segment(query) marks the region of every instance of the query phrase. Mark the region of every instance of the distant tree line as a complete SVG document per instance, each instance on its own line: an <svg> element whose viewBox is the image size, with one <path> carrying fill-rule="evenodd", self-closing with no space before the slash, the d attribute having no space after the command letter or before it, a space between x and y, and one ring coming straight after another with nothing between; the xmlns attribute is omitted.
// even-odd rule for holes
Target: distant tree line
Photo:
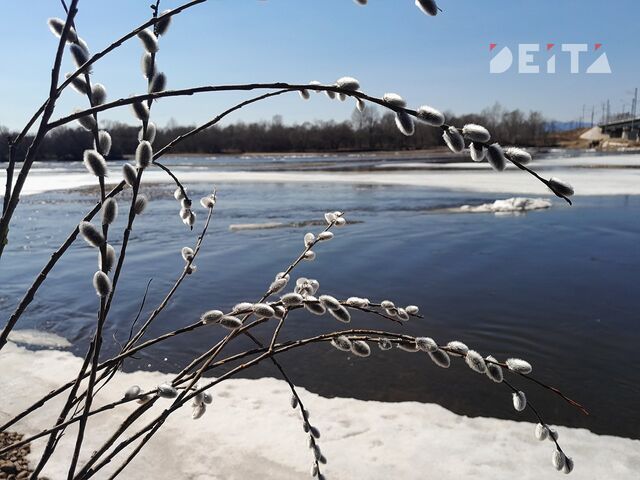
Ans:
<svg viewBox="0 0 640 480"><path fill-rule="evenodd" d="M408 138L396 129L393 112L382 113L373 106L368 106L362 113L355 108L350 121L322 121L292 125L284 125L280 116L275 116L270 122L240 123L223 126L215 126L181 143L172 153L209 154L263 152L316 152L390 150L413 150L443 146L440 130L418 124L414 135ZM517 144L523 146L548 146L552 140L546 119L538 112L525 113L519 110L507 110L497 104L479 113L459 116L447 114L447 122L459 126L469 123L479 123L490 130L495 140L505 145ZM92 146L91 134L79 127L62 127L51 132L45 140L39 154L39 160L80 160L84 150ZM114 142L109 159L119 159L132 154L138 144L138 127L112 122L107 126ZM194 127L180 126L171 121L167 126L158 128L155 144L161 146ZM7 138L14 133L0 126L0 160L6 161L8 156ZM29 138L16 150L17 158L22 158L29 143Z"/></svg>

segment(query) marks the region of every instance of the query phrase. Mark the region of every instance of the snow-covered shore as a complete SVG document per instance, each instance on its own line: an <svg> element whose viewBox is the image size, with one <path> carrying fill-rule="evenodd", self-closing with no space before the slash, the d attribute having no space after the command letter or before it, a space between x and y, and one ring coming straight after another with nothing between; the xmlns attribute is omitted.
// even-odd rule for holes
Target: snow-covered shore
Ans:
<svg viewBox="0 0 640 480"><path fill-rule="evenodd" d="M329 461L324 471L329 479L412 479L435 478L439 480L470 478L497 480L554 478L559 475L551 465L552 443L535 441L532 423L459 416L437 405L412 402L388 403L324 397L299 389L313 420L322 433L320 444ZM230 379L211 391L215 400L202 418L194 422L187 408L172 415L148 446L123 474L123 479L178 479L191 480L290 479L309 478L311 455L298 415L290 408L288 388L283 381L265 378L257 380ZM0 352L0 421L4 421L33 401L71 377L82 361L68 352L57 350L31 351L11 343ZM561 443L577 465L570 479L635 479L640 471L640 441L593 434L586 430L558 427ZM150 389L167 379L161 372L120 373L98 396L98 405L119 399L128 387L134 383ZM133 407L128 406L93 417L84 452L92 452L116 428ZM24 434L34 434L53 422L62 404L57 401L18 424L15 428ZM75 435L70 429L44 473L51 479L64 478ZM36 441L32 447L31 461L36 461L44 441Z"/></svg>
<svg viewBox="0 0 640 480"><path fill-rule="evenodd" d="M218 184L228 182L261 183L334 183L397 185L424 187L448 190L489 193L516 193L520 195L538 195L551 194L542 184L510 164L504 172L495 172L486 164L461 163L431 164L395 163L364 171L306 171L294 170L272 171L240 171L220 170L213 167L173 167L174 173L187 185L197 183ZM640 156L636 155L612 156L592 156L544 159L533 162L532 168L547 177L558 177L572 184L577 195L639 195L640 189ZM36 168L30 173L22 194L36 194L51 190L70 189L95 185L95 178L87 172L70 172L63 169ZM170 177L160 170L153 169L145 173L143 183L171 183ZM114 184L122 180L119 169L114 169L110 177L106 179L108 184ZM0 183L4 181L0 172Z"/></svg>

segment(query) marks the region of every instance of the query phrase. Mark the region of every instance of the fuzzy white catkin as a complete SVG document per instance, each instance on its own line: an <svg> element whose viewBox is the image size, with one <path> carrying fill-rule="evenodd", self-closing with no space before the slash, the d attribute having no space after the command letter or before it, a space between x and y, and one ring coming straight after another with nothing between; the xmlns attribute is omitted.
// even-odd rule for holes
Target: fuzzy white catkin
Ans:
<svg viewBox="0 0 640 480"><path fill-rule="evenodd" d="M513 393L512 397L514 409L519 412L523 411L526 407L527 402L526 400L526 396L523 391L518 391Z"/></svg>
<svg viewBox="0 0 640 480"><path fill-rule="evenodd" d="M399 94L395 93L385 93L382 98L382 100L386 103L394 106L403 108L407 106L406 102Z"/></svg>
<svg viewBox="0 0 640 480"><path fill-rule="evenodd" d="M204 403L207 404L211 404L213 401L213 399L212 395L208 392L203 392L202 397Z"/></svg>
<svg viewBox="0 0 640 480"><path fill-rule="evenodd" d="M209 209L213 208L215 205L215 200L212 196L207 196L200 199L200 203L204 208Z"/></svg>
<svg viewBox="0 0 640 480"><path fill-rule="evenodd" d="M341 227L345 225L346 225L346 219L343 217L338 217L335 222L336 227Z"/></svg>
<svg viewBox="0 0 640 480"><path fill-rule="evenodd" d="M192 419L196 420L202 417L206 411L206 405L203 403L198 403L197 405L193 406L192 415Z"/></svg>
<svg viewBox="0 0 640 480"><path fill-rule="evenodd" d="M574 194L574 190L572 186L568 183L561 180L555 177L551 177L549 180L549 185L552 189L560 193L565 196L571 196Z"/></svg>
<svg viewBox="0 0 640 480"><path fill-rule="evenodd" d="M98 230L94 225L87 221L82 221L79 225L79 231L86 242L90 245L97 248L101 247L104 243L105 239L101 231Z"/></svg>
<svg viewBox="0 0 640 480"><path fill-rule="evenodd" d="M146 196L144 195L139 195L136 199L134 206L134 211L136 215L139 215L143 213L146 209L148 204L148 200Z"/></svg>
<svg viewBox="0 0 640 480"><path fill-rule="evenodd" d="M164 16L172 11L169 9L167 10L163 11L158 21L155 26L155 29L158 35L165 35L167 32L171 23L172 17L170 16Z"/></svg>
<svg viewBox="0 0 640 480"><path fill-rule="evenodd" d="M264 318L271 318L275 316L275 312L273 308L269 305L264 303L258 303L254 304L252 308L254 313L257 317Z"/></svg>
<svg viewBox="0 0 640 480"><path fill-rule="evenodd" d="M133 385L125 392L124 397L125 400L130 400L135 398L140 395L141 391L141 389L138 385Z"/></svg>
<svg viewBox="0 0 640 480"><path fill-rule="evenodd" d="M491 362L498 362L493 356L490 355L485 358L485 362L487 370L486 373L489 378L493 381L500 384L503 380L503 374L502 367Z"/></svg>
<svg viewBox="0 0 640 480"><path fill-rule="evenodd" d="M112 140L110 134L104 130L100 130L98 133L98 144L96 145L94 139L94 148L102 155L106 157L109 153L111 149L112 144Z"/></svg>
<svg viewBox="0 0 640 480"><path fill-rule="evenodd" d="M535 427L535 435L536 439L540 441L544 441L548 437L549 431L548 427L540 423L538 423Z"/></svg>
<svg viewBox="0 0 640 480"><path fill-rule="evenodd" d="M165 74L161 72L156 72L153 77L149 84L148 91L150 93L156 93L164 91L166 89L167 79Z"/></svg>
<svg viewBox="0 0 640 480"><path fill-rule="evenodd" d="M303 298L301 294L291 292L286 294L281 297L281 300L284 305L288 307L301 305L303 302Z"/></svg>
<svg viewBox="0 0 640 480"><path fill-rule="evenodd" d="M480 125L470 123L463 126L462 131L463 136L469 140L473 142L485 143L489 141L491 137L490 132L484 127Z"/></svg>
<svg viewBox="0 0 640 480"><path fill-rule="evenodd" d="M471 159L475 162L480 162L485 158L486 154L486 148L482 145L476 145L474 142L470 143L469 148Z"/></svg>
<svg viewBox="0 0 640 480"><path fill-rule="evenodd" d="M333 309L329 309L329 313L336 319L344 323L348 323L351 321L351 317L349 312L345 307L341 306L339 307L341 308Z"/></svg>
<svg viewBox="0 0 640 480"><path fill-rule="evenodd" d="M358 98L356 100L356 107L359 112L363 112L365 110L366 106L365 102L362 99Z"/></svg>
<svg viewBox="0 0 640 480"><path fill-rule="evenodd" d="M150 53L156 53L158 50L158 42L156 36L151 29L147 28L147 29L142 30L138 33L138 37L139 37L146 51Z"/></svg>
<svg viewBox="0 0 640 480"><path fill-rule="evenodd" d="M107 176L108 170L106 162L104 158L98 151L94 150L85 150L83 154L83 162L88 171L94 175L98 177L103 177Z"/></svg>
<svg viewBox="0 0 640 480"><path fill-rule="evenodd" d="M341 308L341 304L340 303L335 297L328 295L322 295L319 297L319 301L326 307L331 310L332 309L337 309Z"/></svg>
<svg viewBox="0 0 640 480"><path fill-rule="evenodd" d="M450 364L450 358L448 354L444 351L440 349L438 349L432 352L429 352L429 355L433 362L440 367L445 368L449 368Z"/></svg>
<svg viewBox="0 0 640 480"><path fill-rule="evenodd" d="M103 255L99 255L99 269L103 271L109 272L115 264L116 258L116 254L115 250L113 246L109 244L106 245L104 260L102 256Z"/></svg>
<svg viewBox="0 0 640 480"><path fill-rule="evenodd" d="M149 116L149 110L146 104L142 102L137 101L132 103L131 106L133 112L136 117L137 118L142 121L146 121Z"/></svg>
<svg viewBox="0 0 640 480"><path fill-rule="evenodd" d="M172 386L166 383L157 386L158 396L164 398L173 399L171 398L176 398L178 395L178 391Z"/></svg>
<svg viewBox="0 0 640 480"><path fill-rule="evenodd" d="M417 315L419 312L419 307L415 305L409 305L405 307L405 311L410 315Z"/></svg>
<svg viewBox="0 0 640 480"><path fill-rule="evenodd" d="M507 157L522 164L527 164L531 162L532 158L530 153L523 149L516 147L507 147L504 152Z"/></svg>
<svg viewBox="0 0 640 480"><path fill-rule="evenodd" d="M47 22L52 33L59 38L62 34L65 25L65 21L59 18L49 18ZM69 44L77 41L77 35L75 30L71 25L67 34L66 40Z"/></svg>
<svg viewBox="0 0 640 480"><path fill-rule="evenodd" d="M336 348L342 351L350 351L352 347L352 344L350 340L345 336L339 336L337 337L336 337L331 340L331 344Z"/></svg>
<svg viewBox="0 0 640 480"><path fill-rule="evenodd" d="M425 352L434 352L438 349L438 345L432 338L428 337L416 337L415 342L417 347L421 350Z"/></svg>
<svg viewBox="0 0 640 480"><path fill-rule="evenodd" d="M396 113L395 118L396 126L401 133L406 136L412 136L415 132L415 123L413 119L410 115L403 111Z"/></svg>
<svg viewBox="0 0 640 480"><path fill-rule="evenodd" d="M383 351L387 351L392 349L393 348L393 344L392 343L389 339L385 338L381 338L378 342L378 347Z"/></svg>
<svg viewBox="0 0 640 480"><path fill-rule="evenodd" d="M553 465L558 471L563 470L566 461L565 456L561 451L556 449L553 453L552 456L552 463Z"/></svg>
<svg viewBox="0 0 640 480"><path fill-rule="evenodd" d="M174 198L179 201L181 200L186 197L185 196L184 193L182 189L178 187L174 192Z"/></svg>
<svg viewBox="0 0 640 480"><path fill-rule="evenodd" d="M574 463L572 459L570 457L566 456L565 457L565 464L562 470L564 474L568 474L572 472L574 467Z"/></svg>
<svg viewBox="0 0 640 480"><path fill-rule="evenodd" d="M493 143L487 147L486 157L488 161L494 170L499 171L503 171L506 166L506 159L502 147L497 143Z"/></svg>
<svg viewBox="0 0 640 480"><path fill-rule="evenodd" d="M357 340L352 342L351 348L351 352L356 355L362 357L368 357L371 352L370 348L367 342L361 340Z"/></svg>
<svg viewBox="0 0 640 480"><path fill-rule="evenodd" d="M317 300L317 298L309 294L305 299L304 304L305 309L311 313L315 315L323 315L326 313L326 309L324 305Z"/></svg>
<svg viewBox="0 0 640 480"><path fill-rule="evenodd" d="M410 342L405 342L403 341L396 344L397 348L406 352L413 353L420 351L420 349L417 345L416 343Z"/></svg>
<svg viewBox="0 0 640 480"><path fill-rule="evenodd" d="M360 85L358 80L352 77L346 76L338 79L336 82L337 87L341 88L345 90L356 91L360 89Z"/></svg>
<svg viewBox="0 0 640 480"><path fill-rule="evenodd" d="M224 315L223 311L217 310L210 310L201 315L201 321L205 324L215 323L216 322L220 320Z"/></svg>
<svg viewBox="0 0 640 480"><path fill-rule="evenodd" d="M300 96L303 100L309 100L310 98L310 94L309 90L305 89L301 89L303 90L299 90L298 92Z"/></svg>
<svg viewBox="0 0 640 480"><path fill-rule="evenodd" d="M232 312L233 314L237 314L241 312L246 313L250 312L253 308L253 304L248 302L240 302L233 307Z"/></svg>
<svg viewBox="0 0 640 480"><path fill-rule="evenodd" d="M383 300L380 304L381 308L386 309L390 309L395 308L395 306L393 302L389 300Z"/></svg>
<svg viewBox="0 0 640 480"><path fill-rule="evenodd" d="M88 49L82 45L78 44L72 44L70 47L70 52L75 64L79 68L89 60L90 55ZM90 67L83 69L83 72L89 73L91 72Z"/></svg>
<svg viewBox="0 0 640 480"><path fill-rule="evenodd" d="M93 106L96 106L104 104L106 102L107 96L106 88L101 83L97 83L92 86L91 98Z"/></svg>
<svg viewBox="0 0 640 480"><path fill-rule="evenodd" d="M452 352L457 353L462 355L466 355L469 350L467 346L467 345L462 342L454 340L447 343L446 347L450 349Z"/></svg>
<svg viewBox="0 0 640 480"><path fill-rule="evenodd" d="M277 279L272 282L269 288L269 292L273 294L282 291L287 284L287 280L283 278L279 278L281 279Z"/></svg>
<svg viewBox="0 0 640 480"><path fill-rule="evenodd" d="M463 151L465 145L464 138L457 128L451 126L446 129L443 134L443 138L446 144L451 151L455 153L458 153Z"/></svg>
<svg viewBox="0 0 640 480"><path fill-rule="evenodd" d="M346 301L347 304L354 307L361 308L366 308L369 306L369 302L367 299L356 297L349 297Z"/></svg>
<svg viewBox="0 0 640 480"><path fill-rule="evenodd" d="M341 101L345 101L346 99L346 94L345 94L341 92L339 93L338 94L338 99Z"/></svg>
<svg viewBox="0 0 640 480"><path fill-rule="evenodd" d="M109 295L111 291L112 286L111 281L105 273L101 271L96 271L93 278L93 285L96 291L96 294L101 297L105 297Z"/></svg>
<svg viewBox="0 0 640 480"><path fill-rule="evenodd" d="M78 118L77 121L82 127L89 131L93 131L97 129L97 124L95 118L91 115L85 115ZM80 110L75 110L74 113L76 113Z"/></svg>
<svg viewBox="0 0 640 480"><path fill-rule="evenodd" d="M228 329L232 330L238 328L242 325L242 321L238 318L234 316L228 315L224 315L219 321L220 325Z"/></svg>
<svg viewBox="0 0 640 480"><path fill-rule="evenodd" d="M186 208L181 208L179 212L179 215L182 220L186 223L189 218L191 213L190 209Z"/></svg>
<svg viewBox="0 0 640 480"><path fill-rule="evenodd" d="M104 202L101 209L102 223L104 225L109 225L114 222L117 216L118 210L118 206L117 201L113 198L107 198Z"/></svg>
<svg viewBox="0 0 640 480"><path fill-rule="evenodd" d="M315 236L314 234L309 232L305 234L303 239L306 247L312 246L315 240Z"/></svg>
<svg viewBox="0 0 640 480"><path fill-rule="evenodd" d="M182 222L190 227L194 226L196 222L196 214L190 210L187 210L188 214L184 220L182 220Z"/></svg>
<svg viewBox="0 0 640 480"><path fill-rule="evenodd" d="M78 93L86 95L88 92L88 86L85 80L80 76L75 76L71 81L71 85ZM68 79L73 74L69 73L68 73L64 76Z"/></svg>
<svg viewBox="0 0 640 480"><path fill-rule="evenodd" d="M315 252L311 250L309 250L303 254L305 255L303 256L304 260L311 261L315 260L316 256Z"/></svg>
<svg viewBox="0 0 640 480"><path fill-rule="evenodd" d="M294 395L292 395L290 399L290 405L292 409L296 409L299 403L298 398Z"/></svg>
<svg viewBox="0 0 640 480"><path fill-rule="evenodd" d="M465 356L465 360L468 366L473 370L478 373L482 374L486 373L487 367L485 362L483 358L479 353L474 350L469 350Z"/></svg>
<svg viewBox="0 0 640 480"><path fill-rule="evenodd" d="M192 203L190 199L186 198L182 198L180 202L181 203L181 207L185 209L190 209L192 205Z"/></svg>
<svg viewBox="0 0 640 480"><path fill-rule="evenodd" d="M336 216L333 212L329 212L324 214L324 217L327 224L330 224L336 221L337 217Z"/></svg>
<svg viewBox="0 0 640 480"><path fill-rule="evenodd" d="M148 79L152 78L155 72L156 65L155 64L155 60L150 52L144 52L141 58L141 69L144 77Z"/></svg>
<svg viewBox="0 0 640 480"><path fill-rule="evenodd" d="M336 95L336 93L334 91L326 90L325 93L329 99L335 99Z"/></svg>
<svg viewBox="0 0 640 480"><path fill-rule="evenodd" d="M285 318L284 317L287 312L287 309L284 307L280 305L277 305L273 307L275 312L275 317L279 319Z"/></svg>
<svg viewBox="0 0 640 480"><path fill-rule="evenodd" d="M193 249L189 247L183 247L181 250L181 255L185 262L187 262L192 261L194 257L194 253L195 253Z"/></svg>
<svg viewBox="0 0 640 480"><path fill-rule="evenodd" d="M326 241L331 240L334 236L335 235L331 232L327 231L319 233L317 239L319 241Z"/></svg>
<svg viewBox="0 0 640 480"><path fill-rule="evenodd" d="M197 270L197 266L192 264L192 265L187 266L186 271L187 274L190 275L196 272Z"/></svg>
<svg viewBox="0 0 640 480"><path fill-rule="evenodd" d="M422 12L431 16L436 16L438 12L438 8L435 0L415 0L415 4Z"/></svg>
<svg viewBox="0 0 640 480"><path fill-rule="evenodd" d="M408 321L410 317L409 316L405 309L401 308L398 308L395 313L396 313L397 318L402 321Z"/></svg>
<svg viewBox="0 0 640 480"><path fill-rule="evenodd" d="M505 362L509 370L513 371L517 373L526 374L531 373L532 367L530 363L520 359L516 358L509 358Z"/></svg>
<svg viewBox="0 0 640 480"><path fill-rule="evenodd" d="M136 165L139 169L143 169L148 167L151 163L153 158L153 149L149 141L144 140L139 143L135 153Z"/></svg>
<svg viewBox="0 0 640 480"><path fill-rule="evenodd" d="M147 122L147 127L145 132L144 127L139 130L138 135L138 141L148 140L152 145L156 137L157 129L156 125L152 122Z"/></svg>
<svg viewBox="0 0 640 480"><path fill-rule="evenodd" d="M427 105L422 105L417 110L417 116L419 120L428 125L435 127L441 127L445 122L445 117L441 112L436 109L432 107Z"/></svg>
<svg viewBox="0 0 640 480"><path fill-rule="evenodd" d="M123 177L125 181L128 185L132 187L136 182L137 180L137 172L135 168L130 164L126 162L123 166Z"/></svg>

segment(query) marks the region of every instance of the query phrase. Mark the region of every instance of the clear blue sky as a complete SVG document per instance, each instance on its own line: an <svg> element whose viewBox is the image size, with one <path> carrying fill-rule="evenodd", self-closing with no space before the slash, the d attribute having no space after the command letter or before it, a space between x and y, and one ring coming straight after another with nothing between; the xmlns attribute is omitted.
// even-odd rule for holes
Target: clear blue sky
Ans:
<svg viewBox="0 0 640 480"><path fill-rule="evenodd" d="M176 17L167 36L163 37L157 63L168 76L170 89L203 84L318 80L329 83L343 75L358 77L364 91L377 96L391 90L402 94L412 106L425 103L456 113L474 112L500 101L506 108L536 109L557 120L579 119L583 104L598 105L609 97L614 113L621 109L624 102L628 111L633 88L640 85L640 55L637 48L638 0L548 0L526 1L500 0L439 0L444 12L434 18L420 13L412 0L372 0L363 8L350 0L211 0ZM27 0L5 2L0 33L2 60L0 64L0 125L19 128L45 97L56 42L46 26L47 17L64 15L60 3L54 0ZM582 70L598 56L592 49L595 42L602 43L614 73L607 75L569 74L569 54L559 53L556 75L521 75L513 70L503 75L489 75L489 60L505 44L516 52L518 43L580 43L590 43L590 51L582 56ZM148 18L150 0L80 0L77 22L79 33L95 52ZM307 103L294 94L287 98L272 99L239 112L230 121L268 120L280 113L286 123L348 118L353 108L352 102L331 102L323 96L315 96ZM94 67L94 79L106 85L110 100L146 90L139 68L140 41L133 39ZM154 118L160 126L173 117L180 124L200 123L249 94L238 95L221 94L164 100L154 107ZM85 100L69 89L59 101L58 116L85 105ZM112 120L133 121L127 108L103 116ZM178 0L162 0L161 9L170 8L183 3ZM543 51L537 57L544 66L548 54ZM498 43L498 48L491 54L488 43ZM67 57L64 72L73 69Z"/></svg>

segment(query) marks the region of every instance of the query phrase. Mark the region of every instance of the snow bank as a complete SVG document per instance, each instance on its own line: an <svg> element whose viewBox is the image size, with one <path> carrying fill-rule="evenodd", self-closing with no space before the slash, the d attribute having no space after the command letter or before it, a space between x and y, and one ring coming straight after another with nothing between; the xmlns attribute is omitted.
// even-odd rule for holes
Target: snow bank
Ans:
<svg viewBox="0 0 640 480"><path fill-rule="evenodd" d="M467 213L494 213L498 214L511 213L519 213L533 210L546 209L552 207L552 203L549 199L536 198L515 197L502 200L497 200L491 203L487 203L479 205L464 205L454 210Z"/></svg>
<svg viewBox="0 0 640 480"><path fill-rule="evenodd" d="M421 164L421 170L412 170L417 164L394 165L395 170L378 168L373 171L328 172L324 171L241 171L217 170L213 167L176 166L171 169L186 184L205 183L209 185L227 183L322 183L403 185L460 191L490 193L516 193L524 195L552 194L540 182L510 164L504 172L495 172L485 163L480 164L470 163ZM636 155L573 157L547 159L535 161L532 167L546 177L555 176L573 184L577 195L640 195L640 156ZM43 169L39 172L36 167L28 177L23 193L27 195L53 190L69 189L95 185L95 177L88 173L66 172L62 170ZM164 172L151 168L143 177L143 183L168 183L172 181ZM120 173L114 171L113 175L105 180L112 185L120 181ZM0 171L0 184L4 184L3 178Z"/></svg>
<svg viewBox="0 0 640 480"><path fill-rule="evenodd" d="M311 420L322 432L320 444L329 461L325 469L327 478L348 480L367 479L421 479L456 480L470 478L498 480L555 478L560 475L551 466L552 443L534 440L534 424L484 418L469 418L457 415L437 405L412 402L388 403L339 398L327 399L301 389L301 394L311 413ZM239 480L256 479L306 479L312 462L300 420L289 406L290 395L284 381L268 378L256 380L232 379L213 389L214 402L201 420L191 420L189 408L172 415L141 455L124 471L123 479ZM71 377L82 361L68 352L50 350L33 352L10 343L0 353L0 421L4 421L29 403ZM582 429L559 428L562 444L577 464L571 479L636 479L640 466L640 441L596 435ZM167 378L159 372L136 372L117 375L108 387L100 391L97 405L117 400L130 385L153 387ZM91 432L85 443L84 452L91 452L116 428L133 406L93 416L89 426ZM44 473L51 479L66 478L66 466L73 447L76 430L69 430ZM62 404L56 401L46 409L21 422L17 428L23 433L32 434L52 423ZM34 463L43 447L43 440L33 444L30 460ZM161 400L155 412L168 405L169 400Z"/></svg>

